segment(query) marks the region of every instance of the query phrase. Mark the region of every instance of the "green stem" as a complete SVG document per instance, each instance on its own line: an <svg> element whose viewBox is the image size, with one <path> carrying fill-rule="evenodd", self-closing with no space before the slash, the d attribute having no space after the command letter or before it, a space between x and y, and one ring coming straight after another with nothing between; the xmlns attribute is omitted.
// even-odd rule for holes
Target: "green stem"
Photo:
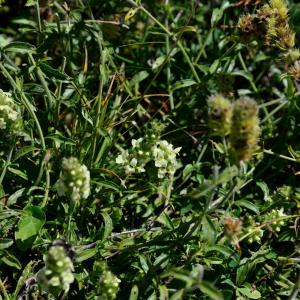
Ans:
<svg viewBox="0 0 300 300"><path fill-rule="evenodd" d="M46 94L49 101L48 104L50 109L52 108L55 102L55 100L50 91L48 87L48 85L46 81L43 73L39 67L36 63L36 62L33 57L32 54L29 54L29 59L30 57L31 62L36 68L36 72L39 79L44 89Z"/></svg>
<svg viewBox="0 0 300 300"><path fill-rule="evenodd" d="M248 73L249 73L248 68L247 68L243 58L241 54L241 52L239 52L238 55L238 57L244 71ZM254 92L257 93L258 91L258 90L253 80L251 79L249 79L250 84Z"/></svg>
<svg viewBox="0 0 300 300"><path fill-rule="evenodd" d="M300 161L290 157L283 155L275 153L271 150L264 149L263 152L267 154L273 155L293 162L300 162Z"/></svg>
<svg viewBox="0 0 300 300"><path fill-rule="evenodd" d="M141 5L139 5L133 1L132 0L128 0L132 5L141 10L160 27L163 29L168 36L172 38L172 39L178 46L186 60L197 82L197 83L201 83L201 81L192 62L189 57L185 49L180 41L176 39L176 38L162 23L158 20L146 9Z"/></svg>
<svg viewBox="0 0 300 300"><path fill-rule="evenodd" d="M2 172L0 178L0 185L1 185L6 173L8 167L11 161L12 156L15 145L15 140L12 144L11 148L6 161Z"/></svg>

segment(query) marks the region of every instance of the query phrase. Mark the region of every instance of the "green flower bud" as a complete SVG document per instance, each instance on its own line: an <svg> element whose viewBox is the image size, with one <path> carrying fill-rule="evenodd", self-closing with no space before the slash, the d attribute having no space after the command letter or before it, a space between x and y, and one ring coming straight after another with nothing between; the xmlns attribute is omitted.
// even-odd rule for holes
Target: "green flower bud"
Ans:
<svg viewBox="0 0 300 300"><path fill-rule="evenodd" d="M96 285L97 296L96 299L99 300L112 300L116 299L119 288L119 284L120 282L119 278L112 273L105 262L95 262L93 267L93 271L92 278Z"/></svg>
<svg viewBox="0 0 300 300"><path fill-rule="evenodd" d="M224 136L228 134L229 134L231 125L232 107L231 102L226 98L219 94L212 96L208 99L207 103L208 105L208 125L211 131L212 135Z"/></svg>
<svg viewBox="0 0 300 300"><path fill-rule="evenodd" d="M74 270L73 264L71 260L67 255L64 246L52 246L44 257L45 267L40 270L37 274L37 280L39 285L42 292L47 292L51 294L56 297L63 291L68 292L70 285L74 280L73 272Z"/></svg>
<svg viewBox="0 0 300 300"><path fill-rule="evenodd" d="M70 197L72 201L77 202L82 199L86 199L90 193L90 174L86 166L79 163L78 159L74 157L64 158L62 162L62 168L59 179L57 183L57 191L60 196L65 196Z"/></svg>
<svg viewBox="0 0 300 300"><path fill-rule="evenodd" d="M260 133L259 120L257 115L258 113L258 107L255 101L247 97L235 101L233 109L233 114L231 126L230 141L232 155L237 162L242 161L246 161L250 159L257 146L257 141Z"/></svg>
<svg viewBox="0 0 300 300"><path fill-rule="evenodd" d="M284 226L286 222L283 218L282 220L281 218L286 216L286 215L283 210L283 208L279 209L272 209L269 213L265 215L265 219L264 217L265 222L270 222L271 229L277 232L280 232L282 226Z"/></svg>

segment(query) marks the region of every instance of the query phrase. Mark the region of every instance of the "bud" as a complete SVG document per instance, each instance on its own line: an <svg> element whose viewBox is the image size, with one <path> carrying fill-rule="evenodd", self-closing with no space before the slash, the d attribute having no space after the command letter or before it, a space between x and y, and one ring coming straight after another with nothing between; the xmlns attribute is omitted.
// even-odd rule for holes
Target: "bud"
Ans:
<svg viewBox="0 0 300 300"><path fill-rule="evenodd" d="M60 196L65 196L70 197L72 201L77 202L88 197L90 193L90 173L85 165L81 165L77 158L73 157L68 158L63 158L62 164L62 168L59 179L57 183L57 191Z"/></svg>
<svg viewBox="0 0 300 300"><path fill-rule="evenodd" d="M251 159L253 153L256 149L257 145L257 141L260 133L259 121L258 116L258 107L255 101L247 97L245 97L238 100L234 103L230 137L229 137L232 155L237 162L242 161L246 161Z"/></svg>
<svg viewBox="0 0 300 300"><path fill-rule="evenodd" d="M42 292L47 292L51 294L56 297L63 291L68 292L70 285L74 280L73 272L74 270L73 264L71 260L67 255L64 246L52 246L44 257L45 267L40 270L37 274L37 280L39 285Z"/></svg>
<svg viewBox="0 0 300 300"><path fill-rule="evenodd" d="M283 212L283 208L279 209L281 210L276 209L272 209L269 213L265 215L265 218L264 218L266 222L270 222L271 229L274 231L279 232L280 232L282 226L284 226L286 222L282 217L284 217L287 215Z"/></svg>
<svg viewBox="0 0 300 300"><path fill-rule="evenodd" d="M208 106L208 125L211 131L212 135L223 136L229 134L231 125L232 110L232 106L230 101L226 98L221 95L222 94L218 94L210 97L209 98L207 102Z"/></svg>
<svg viewBox="0 0 300 300"><path fill-rule="evenodd" d="M96 287L97 295L95 299L108 300L112 300L116 299L119 288L119 284L120 282L119 278L112 273L105 262L95 262L93 268L93 272L92 277L91 277L96 284Z"/></svg>

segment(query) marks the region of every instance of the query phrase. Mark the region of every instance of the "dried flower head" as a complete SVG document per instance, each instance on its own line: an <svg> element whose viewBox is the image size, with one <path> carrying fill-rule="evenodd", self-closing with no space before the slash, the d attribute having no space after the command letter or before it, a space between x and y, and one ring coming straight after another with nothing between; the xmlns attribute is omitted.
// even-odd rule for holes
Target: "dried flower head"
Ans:
<svg viewBox="0 0 300 300"><path fill-rule="evenodd" d="M216 94L218 95L211 96L208 100L207 102L208 106L208 125L211 131L212 136L213 135L224 136L228 134L229 134L231 125L232 110L232 106L230 101L222 95L220 94Z"/></svg>
<svg viewBox="0 0 300 300"><path fill-rule="evenodd" d="M258 107L256 103L252 98L245 97L238 100L234 103L231 127L230 138L231 152L234 158L237 162L241 161L245 161L249 160L252 156L253 152L256 150L258 138L260 133L259 121L258 116Z"/></svg>

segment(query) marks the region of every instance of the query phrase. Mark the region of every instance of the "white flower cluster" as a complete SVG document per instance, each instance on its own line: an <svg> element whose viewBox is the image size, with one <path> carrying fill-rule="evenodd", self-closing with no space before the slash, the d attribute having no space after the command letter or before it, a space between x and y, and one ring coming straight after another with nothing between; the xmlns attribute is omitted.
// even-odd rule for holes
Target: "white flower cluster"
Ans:
<svg viewBox="0 0 300 300"><path fill-rule="evenodd" d="M164 140L154 141L156 137L155 135L151 135L149 138L151 142L149 143L146 139L140 138L137 140L133 139L131 142L132 146L132 150L130 154L128 150L121 151L123 152L116 158L116 163L124 166L126 174L141 173L145 172L145 167L148 162L154 161L155 166L158 170L158 178L163 178L167 175L173 175L178 167L176 156L180 152L181 147L175 148L174 150L173 145Z"/></svg>
<svg viewBox="0 0 300 300"><path fill-rule="evenodd" d="M85 165L81 165L77 158L73 157L68 158L64 158L62 162L62 168L59 179L57 183L57 189L58 195L63 196L69 196L75 203L81 199L85 199L89 196L90 192L90 173Z"/></svg>
<svg viewBox="0 0 300 300"><path fill-rule="evenodd" d="M22 119L20 114L16 106L9 93L6 93L1 90L0 91L0 129L1 131L5 131L7 137L15 136L19 133L22 126Z"/></svg>
<svg viewBox="0 0 300 300"><path fill-rule="evenodd" d="M67 255L65 250L63 246L52 246L49 251L44 257L45 267L40 270L37 274L37 280L39 285L43 291L51 293L53 296L57 296L62 291L68 292L70 284L74 281L74 277L73 273L74 269L73 264L71 260Z"/></svg>
<svg viewBox="0 0 300 300"><path fill-rule="evenodd" d="M171 144L164 140L156 142L152 149L154 158L155 165L158 169L158 178L163 178L168 174L173 175L178 167L178 163L176 159L176 155L178 154L181 149L181 147L176 148L174 149L172 144Z"/></svg>

